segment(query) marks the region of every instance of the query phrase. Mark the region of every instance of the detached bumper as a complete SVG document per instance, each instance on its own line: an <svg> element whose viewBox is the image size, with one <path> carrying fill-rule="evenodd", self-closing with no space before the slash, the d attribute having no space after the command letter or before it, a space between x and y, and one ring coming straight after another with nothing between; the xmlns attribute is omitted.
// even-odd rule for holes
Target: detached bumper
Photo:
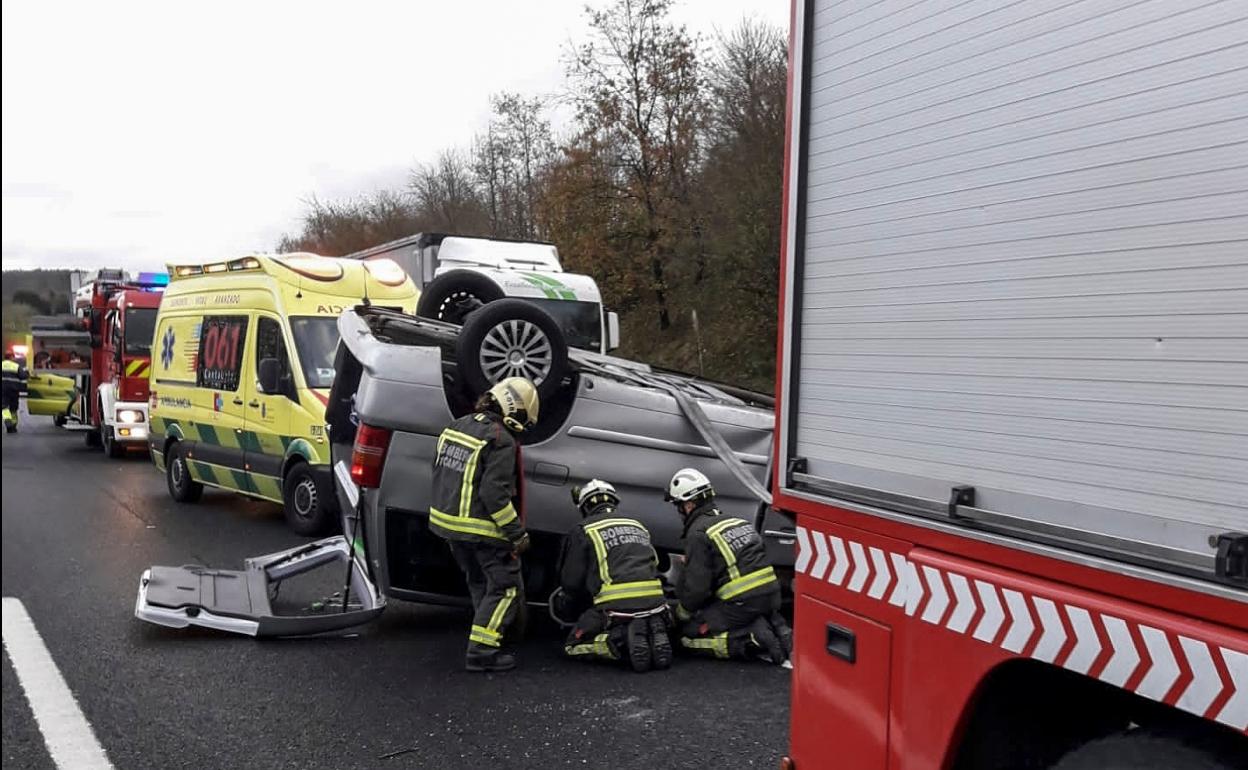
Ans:
<svg viewBox="0 0 1248 770"><path fill-rule="evenodd" d="M141 575L135 609L136 618L159 625L176 628L197 626L257 637L305 636L338 631L369 622L384 612L386 601L369 578L360 561L351 557L350 548L344 536L335 536L302 546L246 560L244 571L221 570L200 566L167 567L153 566ZM290 616L274 614L270 601L270 587L288 578L330 565L342 566L347 560L351 560L350 597L353 603L347 611L337 611L333 606L318 614Z"/></svg>

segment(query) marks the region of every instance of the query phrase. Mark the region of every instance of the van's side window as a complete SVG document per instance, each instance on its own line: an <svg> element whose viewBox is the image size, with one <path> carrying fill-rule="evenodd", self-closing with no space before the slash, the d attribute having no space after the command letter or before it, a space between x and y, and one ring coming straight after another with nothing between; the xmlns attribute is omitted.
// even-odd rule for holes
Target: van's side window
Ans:
<svg viewBox="0 0 1248 770"><path fill-rule="evenodd" d="M197 362L197 383L199 387L225 391L237 391L239 384L243 350L245 346L248 316L208 316L203 319Z"/></svg>
<svg viewBox="0 0 1248 770"><path fill-rule="evenodd" d="M261 370L261 362L267 359L273 359L277 361L282 380L286 381L290 375L290 370L281 325L273 319L262 317L257 322L255 369L258 374Z"/></svg>

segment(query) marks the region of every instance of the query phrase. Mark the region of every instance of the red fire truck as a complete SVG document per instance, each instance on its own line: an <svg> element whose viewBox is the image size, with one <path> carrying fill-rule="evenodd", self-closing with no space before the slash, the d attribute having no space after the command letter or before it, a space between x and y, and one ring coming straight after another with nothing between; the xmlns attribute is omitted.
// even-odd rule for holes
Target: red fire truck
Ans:
<svg viewBox="0 0 1248 770"><path fill-rule="evenodd" d="M145 449L147 445L147 423L151 348L157 311L167 278L164 273L142 273L134 280L121 270L101 270L91 282L82 286L75 295L76 309L90 335L91 360L90 369L79 389L81 402L78 411L91 429L85 433L87 446L102 447L110 457L121 456L128 448Z"/></svg>
<svg viewBox="0 0 1248 770"><path fill-rule="evenodd" d="M1248 164L1248 8L1243 3L1157 2L794 0L778 375L776 506L796 522L795 645L789 768L950 768L1248 768Z"/></svg>

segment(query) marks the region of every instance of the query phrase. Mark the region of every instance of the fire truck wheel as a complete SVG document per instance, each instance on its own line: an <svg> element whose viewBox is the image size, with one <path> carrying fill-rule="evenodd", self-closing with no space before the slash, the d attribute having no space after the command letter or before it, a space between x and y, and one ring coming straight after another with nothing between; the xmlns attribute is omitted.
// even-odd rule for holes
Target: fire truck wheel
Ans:
<svg viewBox="0 0 1248 770"><path fill-rule="evenodd" d="M100 429L100 440L105 454L110 458L120 458L124 453L124 446L115 440L115 435L113 429L106 425L102 425Z"/></svg>
<svg viewBox="0 0 1248 770"><path fill-rule="evenodd" d="M285 518L289 527L298 534L306 536L315 536L327 532L335 520L334 511L326 503L324 493L307 463L297 462L288 469L283 484L283 505Z"/></svg>
<svg viewBox="0 0 1248 770"><path fill-rule="evenodd" d="M203 485L193 480L190 473L188 464L184 456L181 442L174 442L166 452L166 473L167 485L171 496L175 501L189 503L198 501L203 492Z"/></svg>
<svg viewBox="0 0 1248 770"><path fill-rule="evenodd" d="M87 447L95 449L100 447L101 443L101 437L99 431L95 430L86 430L84 434L85 443Z"/></svg>
<svg viewBox="0 0 1248 770"><path fill-rule="evenodd" d="M1086 743L1069 753L1053 766L1052 770L1232 770L1233 766L1195 745L1188 744L1178 738L1137 729Z"/></svg>

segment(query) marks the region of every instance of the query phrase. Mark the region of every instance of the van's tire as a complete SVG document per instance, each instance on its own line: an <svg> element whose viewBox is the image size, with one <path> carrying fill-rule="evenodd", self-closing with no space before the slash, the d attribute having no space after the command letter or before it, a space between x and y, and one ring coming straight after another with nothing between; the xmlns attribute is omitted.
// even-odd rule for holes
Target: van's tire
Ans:
<svg viewBox="0 0 1248 770"><path fill-rule="evenodd" d="M469 315L457 339L456 348L457 364L473 394L480 394L508 376L525 376L536 384L540 398L544 400L556 394L568 372L567 345L561 330L555 320L540 307L521 299L501 299L480 308Z"/></svg>
<svg viewBox="0 0 1248 770"><path fill-rule="evenodd" d="M54 426L58 428L62 428L66 425L67 421L67 417L64 415L55 415L53 418L53 422Z"/></svg>
<svg viewBox="0 0 1248 770"><path fill-rule="evenodd" d="M417 316L463 325L468 314L486 304L494 302L504 297L503 290L486 276L467 270L452 270L437 277L422 290L417 307Z"/></svg>
<svg viewBox="0 0 1248 770"><path fill-rule="evenodd" d="M1088 742L1067 754L1053 766L1050 770L1230 770L1234 766L1195 745L1190 745L1176 738L1138 729Z"/></svg>
<svg viewBox="0 0 1248 770"><path fill-rule="evenodd" d="M330 530L335 520L335 511L327 499L328 490L321 489L309 465L305 462L295 462L288 469L283 480L283 510L288 526L296 533L305 536L314 536L324 534Z"/></svg>
<svg viewBox="0 0 1248 770"><path fill-rule="evenodd" d="M192 479L181 442L175 442L166 450L165 465L167 487L172 498L178 503L192 503L198 501L203 494L204 488L202 484Z"/></svg>

